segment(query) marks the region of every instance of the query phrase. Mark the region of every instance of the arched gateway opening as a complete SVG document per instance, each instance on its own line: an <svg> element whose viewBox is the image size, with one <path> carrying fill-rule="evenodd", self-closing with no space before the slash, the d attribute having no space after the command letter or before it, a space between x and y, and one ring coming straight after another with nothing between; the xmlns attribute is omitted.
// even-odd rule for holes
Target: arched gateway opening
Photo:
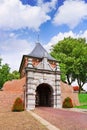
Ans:
<svg viewBox="0 0 87 130"><path fill-rule="evenodd" d="M36 94L36 106L40 106L53 107L53 89L52 88L49 84L44 83L40 84L38 87L37 85Z"/></svg>

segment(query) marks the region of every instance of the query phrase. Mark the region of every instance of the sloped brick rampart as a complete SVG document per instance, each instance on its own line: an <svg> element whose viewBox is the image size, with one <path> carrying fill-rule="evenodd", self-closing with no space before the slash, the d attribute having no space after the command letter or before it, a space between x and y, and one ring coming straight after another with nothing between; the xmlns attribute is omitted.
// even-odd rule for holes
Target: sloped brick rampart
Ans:
<svg viewBox="0 0 87 130"><path fill-rule="evenodd" d="M7 81L4 85L2 91L0 91L0 110L11 111L12 106L14 102L17 97L21 97L23 101L24 99L24 90L25 80L27 79L23 78L18 80Z"/></svg>
<svg viewBox="0 0 87 130"><path fill-rule="evenodd" d="M72 87L65 83L61 82L60 84L61 88L61 95L62 103L66 97L70 97L72 100L74 106L79 105L80 105L78 97L78 93L77 93L73 91L73 87Z"/></svg>
<svg viewBox="0 0 87 130"><path fill-rule="evenodd" d="M3 91L12 91L17 92L15 91L22 92L24 91L24 87L26 80L25 76L24 78L16 80L8 81L3 85Z"/></svg>
<svg viewBox="0 0 87 130"><path fill-rule="evenodd" d="M0 111L11 111L11 109L15 100L17 97L21 97L23 100L23 92L18 92L4 91L0 91Z"/></svg>

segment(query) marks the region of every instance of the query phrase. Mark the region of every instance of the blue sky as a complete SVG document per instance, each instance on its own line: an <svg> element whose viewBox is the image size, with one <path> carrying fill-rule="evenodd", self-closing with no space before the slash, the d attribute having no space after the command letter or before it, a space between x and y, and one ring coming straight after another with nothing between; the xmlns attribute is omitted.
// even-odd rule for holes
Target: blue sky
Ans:
<svg viewBox="0 0 87 130"><path fill-rule="evenodd" d="M18 70L20 65L23 54L29 54L31 50L32 50L36 43L38 38L38 33L39 35L39 40L42 45L49 51L52 45L57 43L58 41L63 40L64 37L66 37L70 36L74 38L83 37L85 37L87 41L87 0L20 0L0 0L0 56L3 60L3 63L8 63L11 68L11 70Z"/></svg>

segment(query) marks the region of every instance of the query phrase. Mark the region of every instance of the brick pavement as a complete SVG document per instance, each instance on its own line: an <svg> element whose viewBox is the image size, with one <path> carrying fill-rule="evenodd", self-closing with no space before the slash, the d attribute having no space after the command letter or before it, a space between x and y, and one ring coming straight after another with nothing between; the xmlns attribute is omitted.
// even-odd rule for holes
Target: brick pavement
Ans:
<svg viewBox="0 0 87 130"><path fill-rule="evenodd" d="M32 111L28 111L32 116L42 124L49 130L60 130L60 129L56 127L49 122L44 119L33 112Z"/></svg>
<svg viewBox="0 0 87 130"><path fill-rule="evenodd" d="M80 112L66 110L58 109L43 107L39 108L36 108L34 111L35 113L39 115L43 118L48 121L52 124L59 128L61 130L87 130L87 114L85 111L84 113Z"/></svg>

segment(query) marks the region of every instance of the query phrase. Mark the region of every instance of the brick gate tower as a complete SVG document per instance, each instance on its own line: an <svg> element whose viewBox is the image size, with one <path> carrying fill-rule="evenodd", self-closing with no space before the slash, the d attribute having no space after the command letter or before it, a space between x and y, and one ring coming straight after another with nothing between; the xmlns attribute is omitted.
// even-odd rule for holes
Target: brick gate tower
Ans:
<svg viewBox="0 0 87 130"><path fill-rule="evenodd" d="M48 107L61 108L61 98L60 81L60 71L58 62L52 57L48 53L42 46L40 43L36 43L36 45L32 52L28 55L25 55L23 56L20 68L21 76L22 77L26 76L25 94L25 106L26 110L30 110L36 108L34 107L43 106Z"/></svg>

